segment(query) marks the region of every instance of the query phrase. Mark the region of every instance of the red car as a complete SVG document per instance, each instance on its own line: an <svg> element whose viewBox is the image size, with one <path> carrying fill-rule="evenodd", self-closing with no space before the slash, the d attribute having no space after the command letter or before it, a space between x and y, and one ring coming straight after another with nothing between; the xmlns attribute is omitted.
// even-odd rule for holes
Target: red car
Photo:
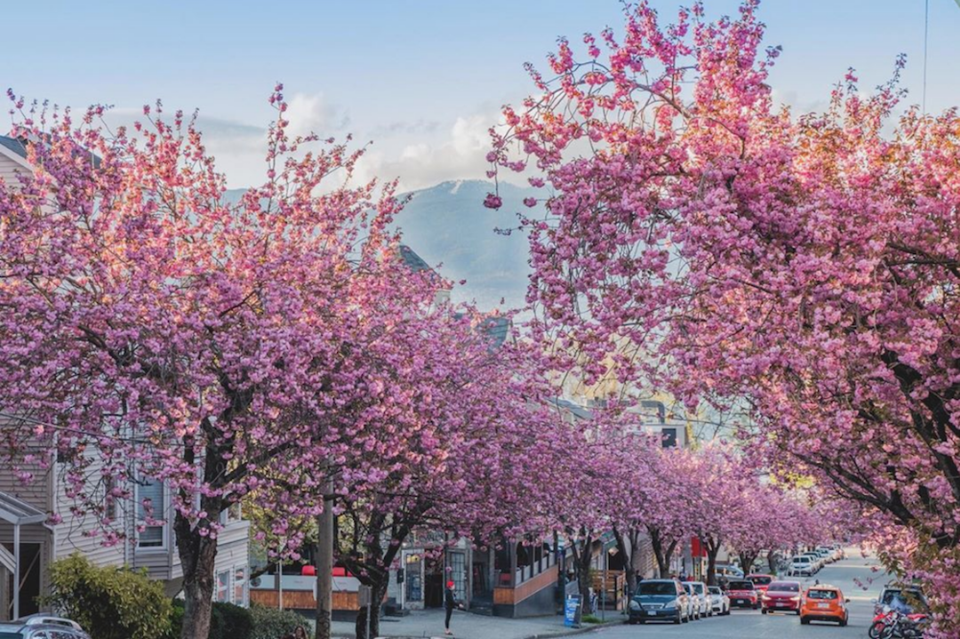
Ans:
<svg viewBox="0 0 960 639"><path fill-rule="evenodd" d="M770 583L774 580L773 576L765 574L750 574L744 578L753 582L756 590L763 592L766 591Z"/></svg>
<svg viewBox="0 0 960 639"><path fill-rule="evenodd" d="M727 588L727 593L730 600L731 608L736 607L742 607L758 609L760 606L759 593L756 589L753 582L747 579L735 579L729 581Z"/></svg>
<svg viewBox="0 0 960 639"><path fill-rule="evenodd" d="M766 614L769 612L792 612L798 614L800 610L801 594L800 583L795 581L775 581L770 583L765 591L761 594L762 613Z"/></svg>

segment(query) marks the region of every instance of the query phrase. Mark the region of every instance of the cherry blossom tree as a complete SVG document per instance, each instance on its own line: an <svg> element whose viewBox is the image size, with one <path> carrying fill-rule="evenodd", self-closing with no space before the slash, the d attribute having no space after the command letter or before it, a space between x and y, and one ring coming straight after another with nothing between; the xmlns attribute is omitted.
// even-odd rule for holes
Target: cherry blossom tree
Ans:
<svg viewBox="0 0 960 639"><path fill-rule="evenodd" d="M680 11L676 24L666 26L647 3L625 8L625 29L584 36L586 53L580 59L565 39L550 58L551 79L531 69L538 92L517 109L505 108L506 130L495 133L491 172L537 170L530 183L545 188L546 218L528 220L535 273L529 297L539 306L535 330L548 341L575 344L595 362L612 353L622 379L659 377L691 407L701 401L748 401L762 435L753 441L774 461L788 463L903 528L914 540L899 556L903 570L928 580L940 630L950 635L960 629L957 554L960 543L960 438L956 291L960 270L956 211L960 202L960 121L955 109L934 116L900 105L899 61L892 81L865 96L852 70L835 89L825 112L798 114L775 103L767 74L780 49L762 49L764 27L757 17L758 0L745 0L737 17L708 21L702 3ZM642 357L616 356L629 342Z"/></svg>
<svg viewBox="0 0 960 639"><path fill-rule="evenodd" d="M146 107L142 123L112 131L101 124L102 106L80 114L27 103L11 94L15 119L12 136L24 142L33 171L14 183L0 183L0 304L3 308L0 386L8 419L0 425L5 456L24 482L32 480L31 468L53 464L54 457L37 460L28 452L37 444L62 454L66 495L74 501L72 516L89 518L101 525L104 543L129 543L137 531L166 519L162 504L132 504L138 482L164 481L172 494L173 530L183 571L186 602L183 638L207 637L221 512L251 492L288 487L271 505L276 533L282 534L292 519L317 516L324 502L310 499L334 472L350 486L381 481L389 471L381 466L348 465L358 451L398 453L420 426L416 410L429 392L408 382L427 367L408 350L410 332L419 330L420 317L408 311L431 304L432 287L398 263L396 239L385 230L399 207L391 185L349 185L360 152L315 136L289 137L285 103L279 86L269 100L278 114L267 135L266 184L250 190L236 206L224 202L225 184L191 119ZM139 506L114 521L108 504ZM282 480L304 469L296 487ZM429 457L433 442L425 438L423 454Z"/></svg>

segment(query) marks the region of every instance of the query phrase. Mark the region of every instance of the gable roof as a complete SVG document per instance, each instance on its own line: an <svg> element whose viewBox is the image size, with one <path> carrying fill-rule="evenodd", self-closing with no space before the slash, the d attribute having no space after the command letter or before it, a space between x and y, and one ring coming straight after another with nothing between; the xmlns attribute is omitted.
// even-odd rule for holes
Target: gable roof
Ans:
<svg viewBox="0 0 960 639"><path fill-rule="evenodd" d="M0 156L6 157L25 167L30 168L30 165L27 160L27 152L25 144L21 140L7 136L0 135Z"/></svg>

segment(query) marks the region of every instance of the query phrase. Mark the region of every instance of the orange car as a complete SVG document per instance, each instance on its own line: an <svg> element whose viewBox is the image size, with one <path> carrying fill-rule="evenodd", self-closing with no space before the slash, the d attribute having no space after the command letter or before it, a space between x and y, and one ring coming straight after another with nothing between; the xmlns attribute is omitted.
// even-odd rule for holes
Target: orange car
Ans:
<svg viewBox="0 0 960 639"><path fill-rule="evenodd" d="M838 622L840 626L846 626L849 618L849 612L846 605L850 600L845 598L838 587L823 584L809 587L803 595L800 610L800 618L801 624L805 625L813 621L827 621Z"/></svg>

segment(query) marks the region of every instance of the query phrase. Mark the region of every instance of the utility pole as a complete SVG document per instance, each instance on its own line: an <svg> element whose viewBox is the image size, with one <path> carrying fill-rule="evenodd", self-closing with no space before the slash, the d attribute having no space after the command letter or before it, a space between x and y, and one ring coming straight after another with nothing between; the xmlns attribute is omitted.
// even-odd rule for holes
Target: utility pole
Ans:
<svg viewBox="0 0 960 639"><path fill-rule="evenodd" d="M334 534L333 495L333 482L329 479L324 489L324 497L323 510L318 519L318 536L315 559L317 584L316 611L316 639L331 639L332 633L332 598L333 586L332 582Z"/></svg>

